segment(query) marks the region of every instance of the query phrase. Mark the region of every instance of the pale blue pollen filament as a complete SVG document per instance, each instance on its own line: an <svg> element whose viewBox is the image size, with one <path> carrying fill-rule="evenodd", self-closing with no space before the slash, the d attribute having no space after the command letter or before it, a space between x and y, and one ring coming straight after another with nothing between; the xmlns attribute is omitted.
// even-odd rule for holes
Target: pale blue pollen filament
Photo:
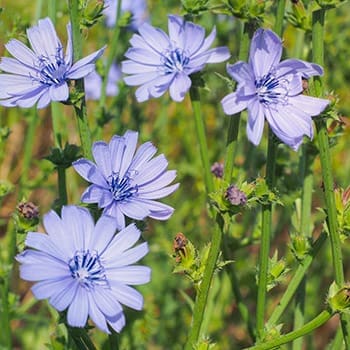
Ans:
<svg viewBox="0 0 350 350"><path fill-rule="evenodd" d="M87 288L92 288L96 285L105 286L109 286L106 278L105 271L99 259L97 252L91 252L88 250L86 251L77 251L72 259L70 259L68 263L71 274L73 278L78 280L79 284Z"/></svg>
<svg viewBox="0 0 350 350"><path fill-rule="evenodd" d="M109 181L108 181L113 198L117 201L124 201L135 195L138 191L138 187L137 185L133 186L130 185L131 179L128 175L129 174L125 174L124 177L120 178L118 173L113 173L110 177Z"/></svg>
<svg viewBox="0 0 350 350"><path fill-rule="evenodd" d="M42 56L39 59L38 72L39 70L39 79L42 83L50 85L58 85L66 81L66 77L67 67L65 61L63 57L62 47L58 47L56 55L53 58Z"/></svg>
<svg viewBox="0 0 350 350"><path fill-rule="evenodd" d="M163 59L162 62L164 65L164 70L166 74L176 72L182 72L186 65L189 63L190 59L185 53L183 49L175 48L177 49L167 51L162 55Z"/></svg>
<svg viewBox="0 0 350 350"><path fill-rule="evenodd" d="M255 81L256 90L260 103L270 104L271 103L282 103L286 101L288 93L287 87L285 86L286 82L285 80L280 80L276 78L270 73L267 74L260 79Z"/></svg>

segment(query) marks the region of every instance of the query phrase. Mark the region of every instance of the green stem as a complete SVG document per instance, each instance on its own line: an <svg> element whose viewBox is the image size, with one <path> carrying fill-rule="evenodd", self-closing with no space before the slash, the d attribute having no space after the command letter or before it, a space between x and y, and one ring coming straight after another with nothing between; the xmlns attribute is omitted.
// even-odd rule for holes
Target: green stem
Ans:
<svg viewBox="0 0 350 350"><path fill-rule="evenodd" d="M331 344L328 345L326 350L343 350L345 349L344 346L342 330L341 328L338 328L334 339Z"/></svg>
<svg viewBox="0 0 350 350"><path fill-rule="evenodd" d="M205 309L207 302L209 290L219 254L221 246L222 236L222 230L219 228L223 227L222 219L217 215L217 225L214 225L213 234L207 261L200 286L195 301L193 313L192 324L185 348L187 350L192 350L194 345L197 344L199 337ZM194 114L195 124L202 164L204 171L204 177L207 195L214 190L213 178L210 170L210 166L208 154L208 149L206 139L205 125L201 113L199 91L197 87L192 87L190 90L190 95Z"/></svg>
<svg viewBox="0 0 350 350"><path fill-rule="evenodd" d="M192 325L187 342L185 346L185 350L191 350L195 347L198 342L205 309L206 305L213 274L215 270L216 264L220 250L221 246L223 221L220 215L217 215L217 223L213 229L213 235L209 253L203 276L197 295L195 303L193 312Z"/></svg>
<svg viewBox="0 0 350 350"><path fill-rule="evenodd" d="M231 288L233 292L237 305L238 310L243 320L247 326L248 333L252 340L255 340L255 333L251 319L249 310L247 306L243 301L243 298L239 286L239 281L236 274L236 270L234 264L228 264L226 268L230 275ZM225 241L226 235L224 235L224 244L223 242L224 258L226 260L231 260L229 253L228 247Z"/></svg>
<svg viewBox="0 0 350 350"><path fill-rule="evenodd" d="M25 142L23 150L23 162L20 181L21 183L19 194L18 195L20 201L22 196L24 195L25 191L28 187L30 165L33 158L32 154L34 142L35 133L38 121L37 109L33 108L28 111L29 112L28 119L28 126L26 132Z"/></svg>
<svg viewBox="0 0 350 350"><path fill-rule="evenodd" d="M108 336L109 342L109 346L110 350L119 350L119 335L115 331L111 330L111 334Z"/></svg>
<svg viewBox="0 0 350 350"><path fill-rule="evenodd" d="M261 242L259 256L258 287L257 295L256 326L258 340L263 335L264 329L264 322L266 301L268 274L269 253L270 249L270 243L272 232L272 203L262 205L262 221ZM275 163L277 152L277 146L274 140L274 136L270 128L269 131L267 156L266 173L266 183L269 189L272 190L275 184ZM282 36L285 5L285 0L279 0L277 5L276 20L274 29L277 35Z"/></svg>
<svg viewBox="0 0 350 350"><path fill-rule="evenodd" d="M75 344L79 350L97 350L95 346L87 333L86 329L67 326L67 329L69 334L73 340Z"/></svg>
<svg viewBox="0 0 350 350"><path fill-rule="evenodd" d="M206 134L204 121L201 114L200 97L199 91L197 87L191 87L190 94L194 115L196 131L200 150L200 154L203 168L205 184L207 193L208 194L214 190L213 177L211 173L208 152L208 148L206 138Z"/></svg>
<svg viewBox="0 0 350 350"><path fill-rule="evenodd" d="M268 271L269 255L271 235L272 207L272 203L262 205L262 215L261 242L259 256L258 286L257 297L256 324L258 340L262 335L264 330L264 319L265 315L266 299L268 275ZM266 183L270 190L273 189L275 181L275 162L277 149L272 131L269 128L269 134L267 155L266 174Z"/></svg>
<svg viewBox="0 0 350 350"><path fill-rule="evenodd" d="M304 276L296 292L295 298L294 315L294 320L293 329L298 329L302 327L304 323L305 301L306 280L306 276ZM292 350L301 350L303 345L303 338L298 338L293 341L292 348Z"/></svg>
<svg viewBox="0 0 350 350"><path fill-rule="evenodd" d="M77 118L80 137L83 153L85 157L91 159L92 157L92 142L90 129L88 123L87 115L86 104L84 96L79 100L79 103L75 103L74 107ZM69 0L69 7L71 23L72 32L73 50L73 61L76 61L82 58L82 41L80 27L80 15L79 0ZM77 94L84 94L84 83L83 79L76 80L75 88Z"/></svg>
<svg viewBox="0 0 350 350"><path fill-rule="evenodd" d="M0 315L0 324L1 328L0 337L0 345L5 349L12 349L12 334L10 324L9 300L9 277L10 273L9 271L7 276L0 282L1 291L0 289L1 297L0 299L2 303L2 311Z"/></svg>
<svg viewBox="0 0 350 350"><path fill-rule="evenodd" d="M58 181L59 202L59 208L60 210L61 206L65 205L68 203L67 196L66 177L66 168L62 167L57 167Z"/></svg>
<svg viewBox="0 0 350 350"><path fill-rule="evenodd" d="M274 31L277 35L281 37L283 33L283 26L284 16L285 10L286 0L278 0L277 8L276 13L276 18L274 26Z"/></svg>
<svg viewBox="0 0 350 350"><path fill-rule="evenodd" d="M226 151L224 171L224 179L227 183L231 183L234 166L236 152L237 148L238 136L240 120L241 112L229 117L229 122L227 138L226 145ZM239 55L239 60L247 61L248 57L250 39L255 28L254 24L249 22L245 22L241 35Z"/></svg>
<svg viewBox="0 0 350 350"><path fill-rule="evenodd" d="M289 283L287 288L278 304L275 308L268 321L266 325L269 329L276 325L280 318L283 314L297 290L313 260L326 240L328 235L323 231L318 238L314 243L312 247L311 251L300 263L293 277Z"/></svg>
<svg viewBox="0 0 350 350"><path fill-rule="evenodd" d="M48 15L52 21L55 26L56 22L56 18L57 8L56 3L58 2L55 0L48 0Z"/></svg>
<svg viewBox="0 0 350 350"><path fill-rule="evenodd" d="M317 316L312 320L299 329L286 334L281 336L277 338L254 346L249 348L249 350L264 350L273 349L283 344L285 344L305 335L311 333L311 332L325 323L334 315L330 310L324 310Z"/></svg>
<svg viewBox="0 0 350 350"><path fill-rule="evenodd" d="M304 143L302 150L302 156L300 160L300 177L302 180L302 192L301 211L299 233L303 238L310 237L310 219L312 202L313 176L310 167L312 163L309 158L307 148L308 150L308 145ZM306 282L306 277L305 275L297 291L295 300L294 317L294 328L297 329L301 327L304 323L305 300ZM302 340L303 339L299 338L293 342L293 350L302 349Z"/></svg>
<svg viewBox="0 0 350 350"><path fill-rule="evenodd" d="M338 286L343 286L344 280L343 263L340 238L338 230L337 214L336 210L334 192L334 186L331 163L328 135L326 121L320 118L316 118L316 127L318 136L320 157L324 188L325 202L327 210L327 222L329 230L335 280ZM312 12L312 37L313 61L323 66L324 64L324 38L325 8ZM350 320L349 316L341 315L341 323L345 344L348 349L350 346L350 336L349 332L350 326ZM314 78L315 91L317 96L322 96L323 92L323 83L321 77Z"/></svg>
<svg viewBox="0 0 350 350"><path fill-rule="evenodd" d="M43 2L43 0L37 0L36 3L36 4L34 19L36 23L41 17Z"/></svg>
<svg viewBox="0 0 350 350"><path fill-rule="evenodd" d="M105 108L108 79L109 72L112 65L114 59L115 59L118 46L120 44L119 41L120 31L119 20L121 12L121 6L122 0L118 0L116 8L116 23L113 31L112 38L110 41L109 53L107 59L105 67L105 73L103 77L101 90L101 94L99 102L99 113L98 115L102 122Z"/></svg>

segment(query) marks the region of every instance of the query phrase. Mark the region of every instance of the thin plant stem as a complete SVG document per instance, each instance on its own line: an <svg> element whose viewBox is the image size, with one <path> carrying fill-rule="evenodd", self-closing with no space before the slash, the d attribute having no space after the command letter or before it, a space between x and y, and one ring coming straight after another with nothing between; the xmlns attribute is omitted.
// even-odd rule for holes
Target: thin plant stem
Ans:
<svg viewBox="0 0 350 350"><path fill-rule="evenodd" d="M308 145L304 143L302 150L302 156L300 160L300 169L299 174L302 181L302 194L301 209L299 233L304 238L310 237L310 232L309 227L312 203L313 175L310 168L310 160L308 154ZM305 300L306 282L306 277L305 275L297 291L295 300L294 319L294 329L300 328L304 323ZM295 350L302 349L302 338L297 338L293 343L292 349Z"/></svg>
<svg viewBox="0 0 350 350"><path fill-rule="evenodd" d="M334 338L332 342L328 345L326 350L343 350L345 349L343 339L342 329L340 328L339 327Z"/></svg>
<svg viewBox="0 0 350 350"><path fill-rule="evenodd" d="M23 160L21 174L20 185L17 197L20 201L24 195L28 185L30 165L31 163L35 132L38 119L37 110L33 108L29 110L27 117L28 123L24 144ZM12 269L9 268L8 272L3 281L0 281L0 291L2 307L2 311L0 315L0 324L2 328L0 339L0 345L4 345L8 349L12 349L11 319L9 308L9 299L10 285L12 278ZM12 267L16 250L16 232L12 219L8 224L6 235L7 255L4 261L0 261L1 265Z"/></svg>
<svg viewBox="0 0 350 350"><path fill-rule="evenodd" d="M321 118L316 118L316 126L319 144L320 160L322 171L325 201L327 212L327 223L329 231L334 272L335 278L335 282L341 287L344 283L343 258L342 259L341 243L338 228L337 216L334 193L334 186L327 128L326 121ZM324 62L324 27L326 10L323 8L312 13L312 39L313 61L323 66ZM349 332L350 326L350 320L349 316L341 314L341 324L346 348L350 348L350 336ZM323 82L321 77L315 77L314 82L315 92L317 96L322 96L323 92Z"/></svg>
<svg viewBox="0 0 350 350"><path fill-rule="evenodd" d="M21 183L20 189L18 195L19 199L21 200L27 188L29 179L28 179L31 162L33 157L32 156L36 128L38 123L38 118L39 118L36 107L29 110L28 117L28 127L27 127L23 151L23 161L22 166L20 183Z"/></svg>
<svg viewBox="0 0 350 350"><path fill-rule="evenodd" d="M218 214L217 216L221 226L214 225L213 234L207 261L203 275L203 278L196 296L193 313L192 324L186 344L185 349L187 350L191 350L198 341L203 320L204 313L207 302L209 291L217 260L220 251L222 238L222 221ZM210 166L208 154L208 149L206 139L205 127L201 112L199 89L193 86L190 90L190 94L194 115L197 137L200 150L201 159L204 172L204 178L207 196L214 188L212 175L210 170Z"/></svg>
<svg viewBox="0 0 350 350"><path fill-rule="evenodd" d="M66 176L66 168L58 166L57 168L58 180L59 203L59 213L62 206L67 204L68 202L67 195Z"/></svg>
<svg viewBox="0 0 350 350"><path fill-rule="evenodd" d="M327 238L327 234L323 231L314 243L309 254L301 261L293 277L288 284L288 286L281 299L277 306L274 309L269 319L266 324L267 328L270 328L276 325L280 318L283 314L296 292L305 275L313 260L323 245Z"/></svg>
<svg viewBox="0 0 350 350"><path fill-rule="evenodd" d="M97 350L87 333L86 329L82 328L72 327L68 326L67 328L70 336L79 350Z"/></svg>
<svg viewBox="0 0 350 350"><path fill-rule="evenodd" d="M120 28L119 24L119 20L121 12L121 6L122 0L117 0L116 13L116 23L113 31L112 38L110 42L109 52L106 63L105 68L105 73L103 77L101 89L101 94L99 102L99 113L98 115L100 119L103 119L103 115L105 108L107 88L108 78L109 72L113 62L116 56L117 49L119 44Z"/></svg>
<svg viewBox="0 0 350 350"><path fill-rule="evenodd" d="M227 264L226 268L230 275L231 288L233 292L237 305L238 310L243 320L247 326L248 333L252 340L255 341L255 333L253 325L251 321L250 313L247 305L243 302L243 298L239 286L239 282L234 264ZM225 256L225 260L229 260L229 254L228 247L225 241L226 234L224 240L223 248Z"/></svg>
<svg viewBox="0 0 350 350"><path fill-rule="evenodd" d="M52 122L54 138L54 143L55 147L62 149L62 135L60 131L60 120L62 117L59 103L53 101L51 104L51 110ZM58 186L58 191L59 197L57 211L60 212L62 206L67 204L66 174L66 168L57 166ZM48 0L48 14L54 24L56 23L57 4L55 0Z"/></svg>
<svg viewBox="0 0 350 350"><path fill-rule="evenodd" d="M263 350L274 349L278 347L283 344L285 344L305 335L310 333L317 328L321 326L325 323L334 315L332 311L328 310L324 310L317 316L302 327L301 328L291 332L269 341L267 341L261 344L258 344L254 346L249 348L249 350Z"/></svg>
<svg viewBox="0 0 350 350"><path fill-rule="evenodd" d="M262 336L264 328L264 324L266 301L269 255L271 235L272 207L272 203L262 205L262 216L261 239L259 255L258 286L257 297L256 320L256 327L258 340ZM271 130L269 130L268 149L267 153L266 176L266 182L269 188L272 189L275 181L275 169L276 147Z"/></svg>
<svg viewBox="0 0 350 350"><path fill-rule="evenodd" d="M208 148L206 138L206 134L204 121L201 113L200 96L199 91L197 87L191 87L190 94L194 116L196 130L199 146L204 175L205 184L207 193L208 194L213 191L214 187L213 182L213 177L210 170L210 164L208 154Z"/></svg>
<svg viewBox="0 0 350 350"><path fill-rule="evenodd" d="M208 257L203 276L197 295L194 307L192 320L192 324L186 344L184 350L191 350L195 347L198 342L205 309L209 292L209 290L218 257L220 251L222 238L222 231L223 223L222 218L218 213L217 218L217 224L213 228L213 235L209 252Z"/></svg>
<svg viewBox="0 0 350 350"><path fill-rule="evenodd" d="M109 346L110 350L119 350L119 335L115 331L110 329L111 333L108 337L109 341Z"/></svg>
<svg viewBox="0 0 350 350"><path fill-rule="evenodd" d="M234 167L235 158L237 147L239 127L240 123L241 112L229 117L229 122L227 138L226 145L226 154L225 159L224 174L223 178L227 183L231 183L232 176ZM241 34L239 54L239 60L247 61L248 55L250 39L255 27L251 22L245 22Z"/></svg>
<svg viewBox="0 0 350 350"><path fill-rule="evenodd" d="M43 4L43 0L37 0L36 3L35 13L34 17L35 23L41 16Z"/></svg>
<svg viewBox="0 0 350 350"><path fill-rule="evenodd" d="M1 298L0 298L2 306L2 311L0 315L0 324L1 328L0 337L0 345L6 349L12 349L12 334L10 325L9 298L9 279L10 271L7 276L3 280L0 284L0 294Z"/></svg>
<svg viewBox="0 0 350 350"><path fill-rule="evenodd" d="M88 123L86 105L84 94L84 83L83 79L80 79L75 82L75 87L77 94L82 94L83 96L79 101L79 103L75 103L74 107L77 118L78 124L79 133L84 157L91 159L92 157L92 142L90 129ZM69 8L71 23L72 32L73 50L73 61L79 60L82 56L82 41L80 27L80 17L79 0L69 0Z"/></svg>
<svg viewBox="0 0 350 350"><path fill-rule="evenodd" d="M272 234L272 203L262 205L262 217L261 240L259 258L257 302L256 315L256 324L257 338L259 339L262 335L264 331L264 326L266 301L268 274L269 253L270 249L270 242ZM274 136L270 128L269 131L267 156L266 171L266 183L269 189L272 191L275 183L275 163L277 151L277 146L274 140ZM282 36L285 7L285 0L279 0L277 4L277 10L276 14L275 27L274 29L277 35Z"/></svg>

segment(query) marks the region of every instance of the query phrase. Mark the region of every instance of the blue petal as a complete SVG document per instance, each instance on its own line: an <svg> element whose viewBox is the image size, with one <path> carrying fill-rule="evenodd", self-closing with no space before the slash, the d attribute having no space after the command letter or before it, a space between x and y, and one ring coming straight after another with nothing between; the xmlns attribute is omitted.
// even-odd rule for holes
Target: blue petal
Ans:
<svg viewBox="0 0 350 350"><path fill-rule="evenodd" d="M110 189L100 187L100 186L92 184L84 192L81 197L81 201L84 203L98 203L99 208L103 208L106 207L111 204L113 200L113 196L109 190Z"/></svg>
<svg viewBox="0 0 350 350"><path fill-rule="evenodd" d="M20 41L16 39L11 39L5 46L9 53L19 61L29 67L34 68L34 66L37 61L37 57L31 49L30 49L26 46Z"/></svg>
<svg viewBox="0 0 350 350"><path fill-rule="evenodd" d="M149 217L154 219L161 220L166 220L170 218L174 211L174 208L171 207L165 204L152 200L148 199L138 198L138 201L144 205L146 207L147 207L150 212Z"/></svg>
<svg viewBox="0 0 350 350"><path fill-rule="evenodd" d="M170 42L169 38L166 33L160 29L152 26L147 23L145 23L141 26L140 26L138 30L147 45L156 52L161 53L165 50L167 49L170 44ZM136 37L137 38L133 37L134 41L131 43L136 47L143 47L144 49L144 45L140 46L138 43L140 40Z"/></svg>
<svg viewBox="0 0 350 350"><path fill-rule="evenodd" d="M125 266L127 267L116 268L109 271L108 275L113 284L113 281L129 285L138 285L147 283L150 281L151 273L151 268L144 266Z"/></svg>
<svg viewBox="0 0 350 350"><path fill-rule="evenodd" d="M81 287L78 288L76 293L68 309L67 316L67 321L70 326L75 327L84 327L87 321L89 308L89 302L88 298L86 294L86 290Z"/></svg>
<svg viewBox="0 0 350 350"><path fill-rule="evenodd" d="M96 304L100 310L103 314L109 317L112 317L121 312L122 312L122 308L118 301L116 299L111 291L111 290L98 286L96 286L92 291L91 289L91 294Z"/></svg>
<svg viewBox="0 0 350 350"><path fill-rule="evenodd" d="M181 102L184 98L186 94L189 90L191 86L191 80L187 75L182 72L176 74L174 79L172 81L169 88L169 92L172 99L177 102Z"/></svg>
<svg viewBox="0 0 350 350"><path fill-rule="evenodd" d="M100 256L101 256L110 243L117 229L117 224L114 218L106 215L102 215L97 222L95 226L94 231L89 242L88 246L87 246L90 251L98 251Z"/></svg>
<svg viewBox="0 0 350 350"><path fill-rule="evenodd" d="M142 220L150 214L150 213L146 206L142 205L142 204L135 200L132 201L122 202L119 205L121 212L125 215L131 218L138 220Z"/></svg>
<svg viewBox="0 0 350 350"><path fill-rule="evenodd" d="M107 178L112 174L111 163L111 158L110 154L109 147L106 143L102 141L97 141L99 142L94 142L92 149L93 156L97 166L101 171L103 174L105 178Z"/></svg>
<svg viewBox="0 0 350 350"><path fill-rule="evenodd" d="M87 56L86 57L79 60L72 66L68 73L68 78L72 79L76 79L81 78L85 76L93 70L89 65L93 63L103 54L106 47L105 45L104 47ZM85 66L89 66L87 70Z"/></svg>
<svg viewBox="0 0 350 350"><path fill-rule="evenodd" d="M121 253L117 256L114 254L109 255L103 254L103 259L106 263L106 269L107 277L109 280L109 271L111 271L115 268L118 268L133 264L143 258L149 251L148 246L146 242L140 244Z"/></svg>
<svg viewBox="0 0 350 350"><path fill-rule="evenodd" d="M143 306L143 296L137 291L133 288L117 282L111 280L111 284L112 292L115 297L120 303L129 307L135 310L142 310Z"/></svg>
<svg viewBox="0 0 350 350"><path fill-rule="evenodd" d="M89 300L89 315L91 319L99 329L108 334L110 334L106 321L106 318L104 314L100 311L90 293L86 293Z"/></svg>
<svg viewBox="0 0 350 350"><path fill-rule="evenodd" d="M75 161L71 164L77 172L86 180L90 182L98 185L103 188L107 186L106 181L106 180L101 173L94 163L87 159L83 158L82 158Z"/></svg>
<svg viewBox="0 0 350 350"><path fill-rule="evenodd" d="M136 243L139 238L141 234L141 233L137 228L135 224L130 224L125 228L120 231L113 239L112 241L107 248L104 253L104 255L108 257L112 255L116 256L117 255L123 252L131 247Z"/></svg>
<svg viewBox="0 0 350 350"><path fill-rule="evenodd" d="M72 278L73 277L69 276L67 277L58 279L54 279L44 280L36 283L32 286L31 290L35 297L36 298L40 300L49 298L56 294L60 291L64 290L69 287L71 282L72 282Z"/></svg>
<svg viewBox="0 0 350 350"><path fill-rule="evenodd" d="M51 85L49 91L49 95L51 100L54 101L67 101L69 96L69 91L68 84L65 82L59 85Z"/></svg>
<svg viewBox="0 0 350 350"><path fill-rule="evenodd" d="M86 250L91 239L91 237L94 231L94 222L90 213L86 208L79 207L71 205L72 206L62 206L62 224L65 229L66 233L73 242L73 246L75 247L75 251Z"/></svg>
<svg viewBox="0 0 350 350"><path fill-rule="evenodd" d="M258 100L255 100L249 105L248 110L247 135L248 139L255 145L257 145L260 143L263 132L265 119L264 110L263 106L260 104Z"/></svg>
<svg viewBox="0 0 350 350"><path fill-rule="evenodd" d="M113 317L108 317L107 320L109 324L116 332L120 332L123 328L125 325L125 317L123 312L121 312L119 313Z"/></svg>
<svg viewBox="0 0 350 350"><path fill-rule="evenodd" d="M38 25L27 29L27 34L30 44L37 56L44 56L48 59L53 59L57 54L58 48L62 48L62 45L57 35L51 20L49 18L45 18L38 21Z"/></svg>
<svg viewBox="0 0 350 350"><path fill-rule="evenodd" d="M281 58L282 52L282 41L274 32L270 30L258 29L255 33L253 37L250 49L249 62L253 68L256 78L260 78L264 76L270 72L272 68L277 66Z"/></svg>

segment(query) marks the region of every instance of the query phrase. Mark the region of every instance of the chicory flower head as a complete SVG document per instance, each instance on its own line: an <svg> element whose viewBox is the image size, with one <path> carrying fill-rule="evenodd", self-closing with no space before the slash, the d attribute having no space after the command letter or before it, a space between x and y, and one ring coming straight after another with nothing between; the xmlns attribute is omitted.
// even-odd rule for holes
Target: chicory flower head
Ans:
<svg viewBox="0 0 350 350"><path fill-rule="evenodd" d="M139 27L139 34L134 34L130 41L132 46L124 55L129 59L122 62L122 72L130 75L124 78L127 85L134 86L141 85L136 91L136 97L139 102L145 101L152 97L159 97L169 90L172 99L179 102L183 100L191 85L191 80L188 75L202 70L207 63L215 63L224 61L228 59L230 55L227 47L221 47L209 49L215 39L216 33L215 27L212 31L209 36L205 39L205 31L202 27L191 22L185 21L181 16L168 15L168 23L169 37L165 32L146 23Z"/></svg>
<svg viewBox="0 0 350 350"><path fill-rule="evenodd" d="M0 73L0 105L8 107L18 106L23 107L30 107L37 103L37 108L42 108L48 105L52 101L66 101L69 97L69 89L67 81L73 79L79 79L84 77L94 70L95 67L94 62L102 55L104 48L97 51L80 60L73 64L73 51L70 24L67 25L68 38L66 51L64 55L62 44L56 33L55 29L52 22L49 18L38 20L38 25L32 27L27 30L27 34L32 50L18 40L14 39L10 40L5 46L6 48L13 57L2 57L0 64L0 68L4 73Z"/></svg>
<svg viewBox="0 0 350 350"><path fill-rule="evenodd" d="M142 220L146 217L162 220L168 219L174 211L172 207L156 201L172 193L178 188L178 184L167 186L176 178L176 170L166 171L168 163L163 153L152 159L157 150L150 141L141 145L135 153L138 136L138 132L128 131L122 136L114 135L109 144L99 141L93 144L92 151L95 163L87 159L83 158L73 162L74 169L86 180L92 183L82 195L81 200L85 203L97 203L100 208L104 208L103 213L115 218L119 229L125 227L125 216L138 220Z"/></svg>
<svg viewBox="0 0 350 350"><path fill-rule="evenodd" d="M131 16L131 21L129 26L128 26L131 30L136 31L140 25L146 21L148 16L147 13L147 5L145 0L119 0L121 3L121 13L130 12ZM117 8L118 0L109 0L105 0L105 7L103 12L106 18L106 27L115 27L116 23Z"/></svg>
<svg viewBox="0 0 350 350"><path fill-rule="evenodd" d="M276 136L296 151L302 142L303 136L313 137L312 117L320 114L330 102L327 100L303 95L302 79L323 74L323 69L319 65L296 59L287 59L280 62L282 53L282 40L271 30L258 29L255 33L251 43L249 59L248 63L240 61L232 65L228 65L227 70L230 76L238 82L236 91L223 98L221 102L225 113L231 115L247 109L248 113L247 131L248 139L255 145L259 144L262 136L265 118Z"/></svg>
<svg viewBox="0 0 350 350"><path fill-rule="evenodd" d="M117 227L115 220L107 216L102 216L95 224L90 213L87 209L74 206L64 206L60 217L52 210L44 216L44 224L47 234L36 232L29 232L26 238L25 243L28 248L15 257L20 264L20 276L23 280L38 282L31 287L34 296L38 299L48 299L50 304L59 311L67 310L67 323L73 327L84 327L89 317L103 332L110 333L108 325L119 333L125 324L125 318L121 304L140 311L143 306L143 298L141 294L129 285L137 285L149 282L150 278L150 268L134 264L148 253L147 243L142 243L133 247L140 236L140 232L133 223L115 235Z"/></svg>

